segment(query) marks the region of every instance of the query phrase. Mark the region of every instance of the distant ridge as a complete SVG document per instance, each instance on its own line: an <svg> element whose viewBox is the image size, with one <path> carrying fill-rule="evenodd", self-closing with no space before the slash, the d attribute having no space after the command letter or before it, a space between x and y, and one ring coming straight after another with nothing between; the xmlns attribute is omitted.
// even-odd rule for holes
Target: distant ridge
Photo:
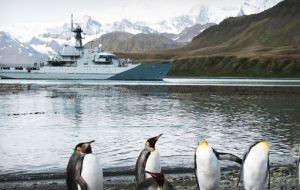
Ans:
<svg viewBox="0 0 300 190"><path fill-rule="evenodd" d="M169 48L173 48L180 47L180 44L162 35L158 34L145 34L141 33L136 35L125 32L113 32L102 35L101 37L87 43L85 46L91 48L98 47L101 43L101 47L106 51L117 52L139 52Z"/></svg>

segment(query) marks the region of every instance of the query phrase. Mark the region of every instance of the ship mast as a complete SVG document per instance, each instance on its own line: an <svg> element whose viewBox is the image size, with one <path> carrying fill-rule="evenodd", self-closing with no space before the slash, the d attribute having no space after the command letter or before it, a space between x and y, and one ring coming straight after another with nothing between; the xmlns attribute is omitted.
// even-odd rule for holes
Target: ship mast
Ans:
<svg viewBox="0 0 300 190"><path fill-rule="evenodd" d="M83 32L80 26L78 24L76 28L73 27L73 14L71 14L71 31L75 33L75 47L78 48L82 48L82 39L83 39L81 35L82 31Z"/></svg>

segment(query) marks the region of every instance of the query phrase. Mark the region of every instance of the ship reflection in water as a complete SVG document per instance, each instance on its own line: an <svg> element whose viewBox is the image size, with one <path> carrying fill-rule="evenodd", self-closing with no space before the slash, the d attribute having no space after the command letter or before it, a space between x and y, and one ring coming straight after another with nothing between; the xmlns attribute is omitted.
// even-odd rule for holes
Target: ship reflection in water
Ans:
<svg viewBox="0 0 300 190"><path fill-rule="evenodd" d="M145 139L161 133L165 134L156 145L162 155L162 166L170 168L176 168L180 167L189 168L193 167L193 155L198 141L205 138L217 150L230 152L242 156L247 147L254 141L264 139L269 141L272 145L270 155L272 164L292 164L292 152L300 143L300 96L291 94L245 94L241 95L225 93L182 93L171 90L168 85L157 86L150 91L147 85L133 87L105 85L72 85L66 84L45 85L35 84L21 84L26 87L17 93L3 93L0 97L0 149L2 153L0 165L0 174L20 172L28 173L64 171L69 157L73 150L74 144L84 141L97 140L93 145L93 150L100 158L104 168L133 167L140 150L143 148Z"/></svg>

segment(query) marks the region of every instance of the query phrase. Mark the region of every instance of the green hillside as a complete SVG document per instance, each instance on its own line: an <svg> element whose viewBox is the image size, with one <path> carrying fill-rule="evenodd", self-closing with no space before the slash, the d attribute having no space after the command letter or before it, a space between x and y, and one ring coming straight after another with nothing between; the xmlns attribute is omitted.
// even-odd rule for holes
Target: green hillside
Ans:
<svg viewBox="0 0 300 190"><path fill-rule="evenodd" d="M300 77L300 0L285 0L270 9L258 14L245 16L228 18L219 24L211 27L207 29L194 38L191 43L182 48L164 50L155 52L127 54L125 55L141 62L149 62L160 61L168 59L173 61L174 66L169 75L172 76L183 76L200 77L204 76L249 77Z"/></svg>

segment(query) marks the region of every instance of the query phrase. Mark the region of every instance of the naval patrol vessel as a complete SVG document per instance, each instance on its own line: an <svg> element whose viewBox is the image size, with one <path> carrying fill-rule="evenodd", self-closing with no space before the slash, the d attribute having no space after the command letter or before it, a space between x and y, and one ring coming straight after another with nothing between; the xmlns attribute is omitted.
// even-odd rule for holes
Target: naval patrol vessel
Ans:
<svg viewBox="0 0 300 190"><path fill-rule="evenodd" d="M46 64L42 63L34 63L34 65L29 67L20 66L14 67L7 65L0 67L0 79L34 79L57 80L106 80L104 79L113 80L162 80L171 68L171 63L168 62L164 63L133 63L125 59L120 59L114 54L103 51L100 47L92 49L89 49L82 46L82 40L83 38L81 34L83 31L79 25L73 27L73 16L71 16L71 30L75 35L75 46L64 45L63 49L57 57L48 60Z"/></svg>

